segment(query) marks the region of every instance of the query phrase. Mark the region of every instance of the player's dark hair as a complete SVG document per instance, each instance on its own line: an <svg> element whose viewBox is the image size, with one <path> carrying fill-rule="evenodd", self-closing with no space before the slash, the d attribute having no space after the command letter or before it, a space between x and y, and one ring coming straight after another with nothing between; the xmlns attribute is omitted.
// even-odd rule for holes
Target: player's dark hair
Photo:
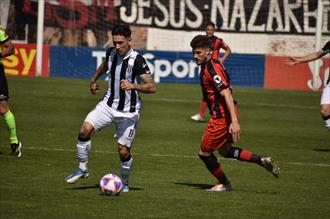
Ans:
<svg viewBox="0 0 330 219"><path fill-rule="evenodd" d="M190 46L193 48L191 49L202 48L210 48L211 46L210 38L208 36L204 35L198 35L194 37L190 43Z"/></svg>
<svg viewBox="0 0 330 219"><path fill-rule="evenodd" d="M209 21L205 27L206 29L208 26L212 26L215 30L215 24L214 23L210 21L210 23Z"/></svg>
<svg viewBox="0 0 330 219"><path fill-rule="evenodd" d="M115 26L114 26L112 30L112 35L115 36L113 35L118 35L127 37L131 37L131 31L129 26L125 24L119 24Z"/></svg>

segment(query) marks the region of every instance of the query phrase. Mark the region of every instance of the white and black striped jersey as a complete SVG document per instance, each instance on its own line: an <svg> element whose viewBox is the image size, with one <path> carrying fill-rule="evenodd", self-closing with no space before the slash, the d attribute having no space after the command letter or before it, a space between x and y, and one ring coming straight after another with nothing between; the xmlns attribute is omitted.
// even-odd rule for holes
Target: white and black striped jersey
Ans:
<svg viewBox="0 0 330 219"><path fill-rule="evenodd" d="M113 47L107 49L106 54L106 61L108 64L109 74L108 87L103 99L107 104L109 106L120 111L127 112L134 112L140 110L142 103L138 91L134 90L129 90L125 91L120 88L120 80L125 79L132 83L138 83L140 77L147 74L151 74L150 70L145 60L142 55L135 51L131 48L125 57L119 56L116 49Z"/></svg>

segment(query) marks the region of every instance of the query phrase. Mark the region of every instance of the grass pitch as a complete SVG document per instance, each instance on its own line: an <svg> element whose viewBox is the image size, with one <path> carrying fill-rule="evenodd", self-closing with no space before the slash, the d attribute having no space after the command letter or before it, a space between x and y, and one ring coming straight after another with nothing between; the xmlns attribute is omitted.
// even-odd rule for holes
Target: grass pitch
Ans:
<svg viewBox="0 0 330 219"><path fill-rule="evenodd" d="M201 97L199 85L159 84L156 95L142 95L145 104L132 150L134 161L130 182L131 191L116 197L101 196L97 186L101 177L107 173L118 173L119 161L113 136L113 127L111 126L94 135L89 167L91 174L89 178L72 185L66 185L63 179L77 167L75 143L78 131L86 115L95 105L102 96L106 86L105 82L100 83L102 91L95 96L89 94L89 82L84 80L62 79L8 78L11 95L10 106L16 118L19 136L23 143L22 158L10 157L8 135L3 120L0 120L0 218L227 218L285 218L296 219L307 218L330 219L330 135L323 126L319 113L319 105L320 93L237 88L234 92L240 108L241 140L237 145L241 146L261 155L271 155L281 168L281 177L277 179L257 165L221 158L221 164L232 183L233 188L232 192L222 193L209 193L204 190L217 182L208 172L204 165L197 157L200 142L206 123L197 123L190 121L189 117L197 112Z"/></svg>

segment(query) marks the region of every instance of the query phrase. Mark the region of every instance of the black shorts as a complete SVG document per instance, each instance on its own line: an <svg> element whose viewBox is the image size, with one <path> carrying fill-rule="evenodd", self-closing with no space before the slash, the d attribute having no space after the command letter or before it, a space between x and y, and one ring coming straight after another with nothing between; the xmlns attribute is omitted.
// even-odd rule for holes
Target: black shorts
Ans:
<svg viewBox="0 0 330 219"><path fill-rule="evenodd" d="M4 67L0 62L0 101L7 100L9 98L9 94L7 81L5 76Z"/></svg>

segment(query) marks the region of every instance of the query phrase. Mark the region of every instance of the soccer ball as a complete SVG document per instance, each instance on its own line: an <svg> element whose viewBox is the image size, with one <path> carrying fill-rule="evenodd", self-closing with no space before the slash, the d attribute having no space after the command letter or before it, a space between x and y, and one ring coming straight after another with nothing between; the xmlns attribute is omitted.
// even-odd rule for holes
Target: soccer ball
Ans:
<svg viewBox="0 0 330 219"><path fill-rule="evenodd" d="M112 196L117 195L121 192L122 186L123 185L121 180L120 177L114 174L111 173L109 174L104 175L100 181L100 190L102 194Z"/></svg>

